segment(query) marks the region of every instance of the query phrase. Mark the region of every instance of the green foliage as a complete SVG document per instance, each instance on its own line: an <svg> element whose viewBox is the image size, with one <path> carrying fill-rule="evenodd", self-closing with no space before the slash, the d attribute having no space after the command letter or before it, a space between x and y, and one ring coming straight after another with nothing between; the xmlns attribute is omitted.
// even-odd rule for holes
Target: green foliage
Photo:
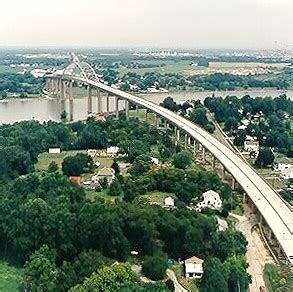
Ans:
<svg viewBox="0 0 293 292"><path fill-rule="evenodd" d="M138 281L136 274L132 270L129 264L118 263L114 263L109 267L106 266L100 269L97 273L93 273L90 277L85 280L82 285L78 285L69 290L72 292L103 291L120 291L122 287Z"/></svg>
<svg viewBox="0 0 293 292"><path fill-rule="evenodd" d="M207 259L206 259L203 265L204 272L201 283L201 291L204 292L227 292L229 291L227 281L224 274L223 273L223 265L218 258L209 258Z"/></svg>
<svg viewBox="0 0 293 292"><path fill-rule="evenodd" d="M173 155L172 159L172 163L174 166L175 167L180 169L184 169L189 166L192 162L193 157L191 153L188 151L183 151L178 153L174 155Z"/></svg>
<svg viewBox="0 0 293 292"><path fill-rule="evenodd" d="M258 156L255 162L255 165L260 168L262 168L266 167L270 165L272 165L273 161L274 161L275 157L271 149L267 147L265 147L260 149Z"/></svg>
<svg viewBox="0 0 293 292"><path fill-rule="evenodd" d="M134 176L140 176L146 173L147 172L151 169L151 160L149 156L144 154L143 154L136 157L131 167L128 172Z"/></svg>
<svg viewBox="0 0 293 292"><path fill-rule="evenodd" d="M62 170L65 175L70 176L79 176L87 170L85 169L91 170L93 166L93 161L91 157L86 154L80 153L79 153L74 156L69 156L64 159L62 163Z"/></svg>
<svg viewBox="0 0 293 292"><path fill-rule="evenodd" d="M56 162L54 161L53 161L49 164L48 169L49 174L50 172L54 172L58 170L58 166Z"/></svg>
<svg viewBox="0 0 293 292"><path fill-rule="evenodd" d="M144 275L153 280L156 281L164 279L165 275L166 275L167 263L166 258L162 257L164 256L157 255L153 255L155 256L147 257L144 261L142 267L142 271L144 274Z"/></svg>
<svg viewBox="0 0 293 292"><path fill-rule="evenodd" d="M24 281L23 279L25 289L29 291L53 291L57 288L58 271L57 267L55 263L56 257L56 253L52 250L46 245L43 245L40 249L33 253L31 257L30 256L30 261L26 263L25 268L24 277Z"/></svg>
<svg viewBox="0 0 293 292"><path fill-rule="evenodd" d="M111 166L112 170L113 168L115 172L115 175L119 175L120 173L120 168L116 159L117 158L115 158Z"/></svg>
<svg viewBox="0 0 293 292"><path fill-rule="evenodd" d="M109 188L109 192L108 192L110 196L120 196L122 194L122 190L119 180L116 178L115 178Z"/></svg>
<svg viewBox="0 0 293 292"><path fill-rule="evenodd" d="M123 292L166 292L173 291L173 288L172 290L168 288L168 286L164 283L157 282L155 283L146 283L141 282L137 283L133 283L126 285L123 286L120 291Z"/></svg>
<svg viewBox="0 0 293 292"><path fill-rule="evenodd" d="M208 59L204 58L200 58L198 61L198 64L196 65L203 67L209 67L209 63Z"/></svg>
<svg viewBox="0 0 293 292"><path fill-rule="evenodd" d="M248 265L244 256L234 256L229 258L224 262L223 266L225 275L228 280L228 285L229 291L233 292L237 292L241 291L244 292L248 290L248 287L251 282L251 277L248 273L247 271Z"/></svg>

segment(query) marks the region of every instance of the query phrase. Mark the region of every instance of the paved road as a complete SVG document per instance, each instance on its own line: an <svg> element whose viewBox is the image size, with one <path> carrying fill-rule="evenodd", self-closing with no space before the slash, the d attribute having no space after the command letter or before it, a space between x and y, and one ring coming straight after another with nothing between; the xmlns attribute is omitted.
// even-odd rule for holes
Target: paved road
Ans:
<svg viewBox="0 0 293 292"><path fill-rule="evenodd" d="M234 177L251 199L270 227L273 233L277 239L287 259L293 263L293 213L269 185L246 163L231 150L207 132L190 121L162 107L151 102L119 90L110 87L104 84L74 76L63 76L62 78L66 80L75 80L86 84L90 84L93 88L97 88L108 93L144 107L164 118L171 123L175 124L179 128L185 132L191 137L199 142L221 162L224 166Z"/></svg>
<svg viewBox="0 0 293 292"><path fill-rule="evenodd" d="M173 283L174 284L175 292L187 292L187 290L181 286L181 285L178 281L175 274L171 269L167 269L166 273L169 278Z"/></svg>
<svg viewBox="0 0 293 292"><path fill-rule="evenodd" d="M272 263L273 259L270 255L265 246L261 238L261 237L257 231L252 231L252 227L257 222L251 218L253 217L248 218L246 215L242 216L234 215L233 215L238 221L237 227L245 236L248 242L247 250L247 254L246 254L249 265L248 271L252 278L252 282L249 287L249 292L260 292L259 288L265 285L263 277L263 271L265 263Z"/></svg>

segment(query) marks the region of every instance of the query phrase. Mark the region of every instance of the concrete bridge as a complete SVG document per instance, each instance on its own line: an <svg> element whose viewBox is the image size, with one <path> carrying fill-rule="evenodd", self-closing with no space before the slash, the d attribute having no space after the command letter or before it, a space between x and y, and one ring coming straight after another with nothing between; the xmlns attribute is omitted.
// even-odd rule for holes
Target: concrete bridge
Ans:
<svg viewBox="0 0 293 292"><path fill-rule="evenodd" d="M72 62L66 69L57 71L51 74L46 76L46 85L45 90L48 94L57 98L62 102L69 101L69 116L72 121L73 115L73 87L74 83L81 84L87 88L88 104L88 114L92 113L92 107L94 96L97 100L98 112L101 111L102 98L106 98L106 110L109 114L109 109L110 99L115 99L115 115L119 119L119 103L123 102L127 118L129 114L129 105L135 106L137 110L137 117L139 108L146 109L146 121L148 118L148 112L154 113L156 117L156 127L160 119L165 121L165 125L172 124L175 128L175 142L179 142L180 132L185 133L185 143L192 146L194 153L201 148L203 161L207 158L205 153L209 152L212 158L211 163L214 167L217 160L222 166L223 172L227 171L232 176L232 189L238 183L246 194L255 211L259 216L260 223L269 230L268 235L269 239L272 238L278 243L278 252L281 257L285 259L289 264L293 265L293 214L292 209L249 165L232 151L216 139L209 133L185 118L171 111L153 103L133 95L111 87L100 82L98 77L93 69L88 63L82 62L74 55L72 55Z"/></svg>

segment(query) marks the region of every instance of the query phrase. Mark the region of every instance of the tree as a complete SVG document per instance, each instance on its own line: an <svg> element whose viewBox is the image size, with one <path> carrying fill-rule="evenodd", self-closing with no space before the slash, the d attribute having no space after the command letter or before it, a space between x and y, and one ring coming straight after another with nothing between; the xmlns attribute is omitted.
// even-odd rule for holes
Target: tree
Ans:
<svg viewBox="0 0 293 292"><path fill-rule="evenodd" d="M116 175L120 174L120 168L117 162L116 158L115 158L111 166L112 170L113 168L115 172L115 176Z"/></svg>
<svg viewBox="0 0 293 292"><path fill-rule="evenodd" d="M56 162L54 161L53 161L49 164L48 169L49 174L50 172L54 172L58 170L58 166Z"/></svg>
<svg viewBox="0 0 293 292"><path fill-rule="evenodd" d="M245 256L234 256L229 258L225 261L223 265L225 277L228 279L228 285L229 291L234 292L243 292L248 291L248 287L251 282L251 277L247 271L248 265L245 259Z"/></svg>
<svg viewBox="0 0 293 292"><path fill-rule="evenodd" d="M177 112L179 109L179 107L172 97L166 97L162 103L160 105L174 112Z"/></svg>
<svg viewBox="0 0 293 292"><path fill-rule="evenodd" d="M109 188L109 195L112 196L120 196L122 194L122 190L119 180L116 178L115 178Z"/></svg>
<svg viewBox="0 0 293 292"><path fill-rule="evenodd" d="M174 155L173 155L172 159L172 163L174 167L182 169L184 169L189 166L192 162L193 157L191 153L188 151L182 151L178 153Z"/></svg>
<svg viewBox="0 0 293 292"><path fill-rule="evenodd" d="M244 143L246 139L246 131L244 130L241 130L237 131L237 132L234 139L234 143L236 146L240 146L243 147L244 145Z"/></svg>
<svg viewBox="0 0 293 292"><path fill-rule="evenodd" d="M267 147L264 147L260 149L258 156L255 162L255 165L260 168L262 168L266 167L270 165L272 165L273 161L274 161L275 157L271 149Z"/></svg>
<svg viewBox="0 0 293 292"><path fill-rule="evenodd" d="M93 166L93 161L91 157L86 154L80 153L76 154L78 155L65 157L62 163L62 170L65 175L70 176L78 176L82 174L85 170L87 167L90 171L91 170Z"/></svg>
<svg viewBox="0 0 293 292"><path fill-rule="evenodd" d="M129 169L129 173L134 176L140 176L147 172L151 169L151 164L150 157L147 155L143 154L136 157L131 168Z"/></svg>
<svg viewBox="0 0 293 292"><path fill-rule="evenodd" d="M102 178L100 178L99 181L99 183L102 189L107 189L108 185L108 181L106 177Z"/></svg>
<svg viewBox="0 0 293 292"><path fill-rule="evenodd" d="M60 118L62 122L66 122L67 121L67 117L68 115L66 111L65 110L61 113Z"/></svg>
<svg viewBox="0 0 293 292"><path fill-rule="evenodd" d="M142 268L142 272L149 278L155 281L161 280L164 279L166 272L167 266L167 262L165 258L163 256L159 255L157 255L153 256L147 257L143 263Z"/></svg>
<svg viewBox="0 0 293 292"><path fill-rule="evenodd" d="M110 266L104 266L103 268L99 269L97 273L94 273L88 278L80 285L75 286L75 287L69 290L72 292L76 292L99 291L121 291L122 286L130 285L131 283L135 283L139 280L134 272L133 272L129 263L115 263Z"/></svg>
<svg viewBox="0 0 293 292"><path fill-rule="evenodd" d="M204 272L201 283L201 291L204 292L227 292L229 291L226 278L225 277L223 273L223 266L219 259L217 258L209 258L204 261L203 268Z"/></svg>
<svg viewBox="0 0 293 292"><path fill-rule="evenodd" d="M56 257L56 253L53 249L52 251L46 244L38 250L33 253L29 261L25 264L24 277L24 284L25 290L30 291L52 291L56 290L57 286L58 271L57 267L55 263Z"/></svg>

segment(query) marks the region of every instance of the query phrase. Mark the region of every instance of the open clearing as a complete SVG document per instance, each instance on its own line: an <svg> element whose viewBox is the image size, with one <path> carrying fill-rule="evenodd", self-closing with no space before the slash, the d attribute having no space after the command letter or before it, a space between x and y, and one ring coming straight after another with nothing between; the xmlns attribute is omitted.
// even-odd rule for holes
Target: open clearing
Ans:
<svg viewBox="0 0 293 292"><path fill-rule="evenodd" d="M22 271L22 269L17 267L11 266L7 263L7 262L0 260L0 291L6 292L10 292L21 291Z"/></svg>

